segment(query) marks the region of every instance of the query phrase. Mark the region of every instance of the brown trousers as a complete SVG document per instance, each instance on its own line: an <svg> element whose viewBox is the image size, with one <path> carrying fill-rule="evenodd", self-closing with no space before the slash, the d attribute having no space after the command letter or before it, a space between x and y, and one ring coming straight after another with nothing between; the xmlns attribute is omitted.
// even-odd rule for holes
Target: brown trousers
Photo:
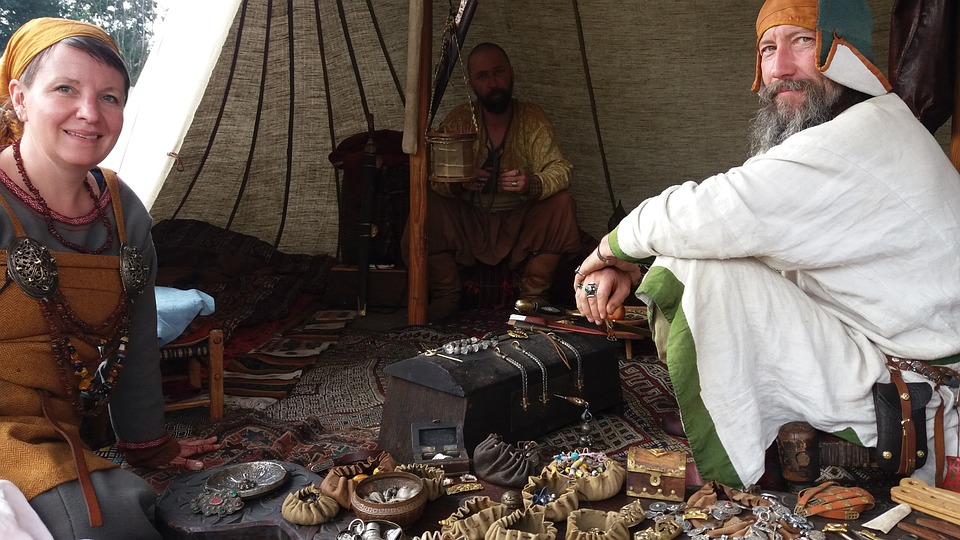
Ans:
<svg viewBox="0 0 960 540"><path fill-rule="evenodd" d="M462 266L473 266L478 262L494 266L506 258L511 269L517 269L531 253L558 253L571 258L580 254L580 239L576 216L576 203L568 191L561 191L544 200L528 201L509 211L487 212L460 199L444 197L428 190L428 213L426 223L427 255L445 252L454 252L457 263ZM408 262L409 230L408 226L404 232L402 246L403 261Z"/></svg>

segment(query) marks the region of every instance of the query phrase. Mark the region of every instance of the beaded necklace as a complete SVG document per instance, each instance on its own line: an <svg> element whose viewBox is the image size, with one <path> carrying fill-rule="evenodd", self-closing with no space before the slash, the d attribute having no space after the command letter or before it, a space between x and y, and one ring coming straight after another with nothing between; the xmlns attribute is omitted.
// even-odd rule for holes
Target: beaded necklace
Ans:
<svg viewBox="0 0 960 540"><path fill-rule="evenodd" d="M12 143L14 161L25 185L36 200L40 207L42 215L49 231L62 245L77 252L89 254L101 254L113 244L113 231L106 213L100 205L94 192L88 181L84 179L84 186L92 200L98 217L107 231L107 239L98 249L90 250L67 240L56 230L54 218L50 209L38 190L32 183L25 170L20 150L21 138Z"/></svg>
<svg viewBox="0 0 960 540"><path fill-rule="evenodd" d="M122 291L117 307L105 320L95 325L87 324L75 314L58 289L51 300L40 301L41 310L51 332L51 348L56 358L63 385L74 404L74 408L79 414L89 416L96 415L107 403L122 369L129 341L130 313L129 297ZM67 332L98 350L99 357L88 363L84 363L70 339ZM104 339L93 334L112 328L110 335Z"/></svg>

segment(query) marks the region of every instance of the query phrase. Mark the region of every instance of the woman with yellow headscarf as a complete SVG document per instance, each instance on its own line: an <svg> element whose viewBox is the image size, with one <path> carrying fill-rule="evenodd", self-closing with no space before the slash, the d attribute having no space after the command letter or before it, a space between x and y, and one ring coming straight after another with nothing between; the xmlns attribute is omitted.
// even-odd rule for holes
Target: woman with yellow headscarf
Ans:
<svg viewBox="0 0 960 540"><path fill-rule="evenodd" d="M118 445L133 466L203 468L203 463L189 457L217 447L212 439L179 441L166 433L160 380L154 287L156 257L150 233L151 218L137 196L110 171L97 166L119 139L130 79L115 42L101 29L88 23L43 17L28 22L13 34L0 61L0 264L5 265L5 280L0 289L0 363L0 477L15 484L55 538L160 538L152 522L157 493L145 480L94 454L79 438L81 419L109 410Z"/></svg>

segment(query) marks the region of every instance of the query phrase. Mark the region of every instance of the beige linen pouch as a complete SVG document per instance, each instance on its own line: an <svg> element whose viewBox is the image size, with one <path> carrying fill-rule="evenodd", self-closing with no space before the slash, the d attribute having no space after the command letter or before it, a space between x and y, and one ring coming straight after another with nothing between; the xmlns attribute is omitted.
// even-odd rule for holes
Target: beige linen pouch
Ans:
<svg viewBox="0 0 960 540"><path fill-rule="evenodd" d="M450 534L453 538L469 540L483 540L492 523L508 513L506 507L486 496L479 496L466 501L454 512L447 518L441 521L441 532Z"/></svg>
<svg viewBox="0 0 960 540"><path fill-rule="evenodd" d="M311 484L295 492L288 494L281 507L281 513L284 518L294 524L307 526L325 523L337 515L340 509L339 503L332 498L322 494L317 486Z"/></svg>
<svg viewBox="0 0 960 540"><path fill-rule="evenodd" d="M353 478L358 474L371 475L376 471L386 472L395 470L397 464L393 457L387 452L380 452L379 454L369 457L363 461L332 468L323 479L320 487L323 494L333 498L344 508L348 510L352 509L350 498L357 482Z"/></svg>
<svg viewBox="0 0 960 540"><path fill-rule="evenodd" d="M443 485L445 477L445 472L441 468L423 464L402 464L397 466L396 470L411 473L423 479L425 488L427 492L429 501L434 501L441 495L445 493Z"/></svg>
<svg viewBox="0 0 960 540"><path fill-rule="evenodd" d="M544 470L540 476L531 476L521 492L525 507L536 508L542 508L545 515L545 519L552 522L559 522L565 520L571 512L579 508L579 500L576 485L570 478L553 470ZM536 497L544 490L555 495L555 499L545 504L538 504Z"/></svg>
<svg viewBox="0 0 960 540"><path fill-rule="evenodd" d="M522 511L517 511L501 518L493 523L485 536L485 540L554 540L557 535L557 529L551 521L546 520L543 512L539 509L529 508Z"/></svg>
<svg viewBox="0 0 960 540"><path fill-rule="evenodd" d="M610 498L618 494L622 490L626 475L626 469L614 459L608 458L602 462L606 470L596 476L575 477L574 481L581 500L594 502Z"/></svg>
<svg viewBox="0 0 960 540"><path fill-rule="evenodd" d="M567 519L566 540L629 540L630 536L629 529L621 516L615 512L607 512L593 509L581 508L571 513Z"/></svg>

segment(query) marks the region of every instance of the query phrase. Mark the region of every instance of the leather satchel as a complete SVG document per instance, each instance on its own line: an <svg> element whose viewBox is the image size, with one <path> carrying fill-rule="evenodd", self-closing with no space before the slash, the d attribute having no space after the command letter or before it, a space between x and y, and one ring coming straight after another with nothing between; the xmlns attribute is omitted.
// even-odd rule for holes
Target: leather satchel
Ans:
<svg viewBox="0 0 960 540"><path fill-rule="evenodd" d="M925 464L927 453L926 416L926 406L932 395L932 387L926 382L904 383L899 369L891 368L891 383L875 383L874 388L874 399L877 418L878 435L877 448L877 466L889 474L909 475ZM906 395L909 399L901 399Z"/></svg>

